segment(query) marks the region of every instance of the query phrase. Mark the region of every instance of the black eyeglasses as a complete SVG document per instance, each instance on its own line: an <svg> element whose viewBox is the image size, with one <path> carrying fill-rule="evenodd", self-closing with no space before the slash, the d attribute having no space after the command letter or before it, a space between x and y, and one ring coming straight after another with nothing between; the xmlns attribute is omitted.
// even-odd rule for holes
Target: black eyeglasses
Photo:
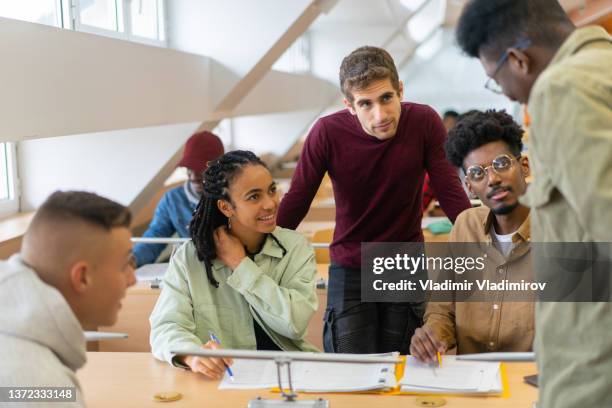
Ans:
<svg viewBox="0 0 612 408"><path fill-rule="evenodd" d="M471 166L465 171L466 177L470 182L475 183L479 183L484 180L488 173L488 169L491 168L498 174L501 175L507 172L513 167L513 163L517 161L513 158L505 154L503 154L498 156L492 161L491 165L486 167L479 165L475 165Z"/></svg>
<svg viewBox="0 0 612 408"><path fill-rule="evenodd" d="M492 74L486 82L484 86L486 89L491 91L497 94L502 94L503 90L502 89L495 79L494 79L504 64L508 60L509 54L509 50L512 48L522 50L527 48L531 46L532 44L531 40L527 39L522 39L513 46L508 48L497 61L496 67Z"/></svg>

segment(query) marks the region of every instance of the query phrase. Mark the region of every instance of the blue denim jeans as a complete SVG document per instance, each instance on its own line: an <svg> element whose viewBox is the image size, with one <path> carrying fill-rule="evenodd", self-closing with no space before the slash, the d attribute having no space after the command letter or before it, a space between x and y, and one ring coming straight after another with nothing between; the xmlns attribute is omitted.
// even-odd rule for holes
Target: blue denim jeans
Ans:
<svg viewBox="0 0 612 408"><path fill-rule="evenodd" d="M342 353L380 353L398 351L402 354L408 354L411 338L417 328L421 326L425 307L425 302L416 303L412 302L401 303L383 302L378 303L370 302L366 303L361 301L361 273L359 269L346 268L332 263L329 269L328 297L324 320L323 342L325 352Z"/></svg>

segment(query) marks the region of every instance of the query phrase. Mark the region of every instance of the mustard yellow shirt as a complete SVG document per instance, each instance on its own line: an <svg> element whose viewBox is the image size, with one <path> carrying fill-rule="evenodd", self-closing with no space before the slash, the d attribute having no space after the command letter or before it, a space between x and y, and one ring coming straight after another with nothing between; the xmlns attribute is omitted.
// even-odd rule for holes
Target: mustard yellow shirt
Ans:
<svg viewBox="0 0 612 408"><path fill-rule="evenodd" d="M457 354L503 351L532 351L534 335L534 301L509 301L504 291L486 292L487 301L477 302L429 302L424 318L425 325L433 330L440 340L444 341L449 348L457 347ZM492 282L507 280L513 282L524 280L530 282L534 280L530 253L530 219L529 215L512 238L515 247L506 258L492 243L493 214L488 207L479 207L466 210L457 217L449 238L449 242L483 243L482 248L487 257L482 277Z"/></svg>

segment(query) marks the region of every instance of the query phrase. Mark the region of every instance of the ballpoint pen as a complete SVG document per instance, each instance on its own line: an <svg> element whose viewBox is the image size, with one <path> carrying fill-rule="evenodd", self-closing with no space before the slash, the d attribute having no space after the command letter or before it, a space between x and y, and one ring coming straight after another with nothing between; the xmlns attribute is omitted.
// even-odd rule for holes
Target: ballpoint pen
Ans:
<svg viewBox="0 0 612 408"><path fill-rule="evenodd" d="M219 345L221 345L221 343L220 341L215 334L211 331L209 331L209 335L211 340ZM224 362L224 364L226 368L227 374L228 374L231 381L234 381L234 376L232 371L230 367Z"/></svg>

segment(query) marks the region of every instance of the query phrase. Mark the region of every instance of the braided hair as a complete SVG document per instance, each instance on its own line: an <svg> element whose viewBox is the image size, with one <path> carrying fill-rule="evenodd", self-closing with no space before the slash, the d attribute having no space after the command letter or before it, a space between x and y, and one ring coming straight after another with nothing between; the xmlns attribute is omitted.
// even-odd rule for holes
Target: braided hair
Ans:
<svg viewBox="0 0 612 408"><path fill-rule="evenodd" d="M226 153L210 163L203 176L204 191L189 226L191 238L196 249L198 259L204 263L208 280L214 287L218 287L219 283L212 274L212 261L217 256L213 238L213 233L217 227L228 225L228 219L217 207L217 200L224 200L231 202L229 194L229 186L246 165L260 165L267 168L264 162L252 152L248 151L237 150Z"/></svg>

